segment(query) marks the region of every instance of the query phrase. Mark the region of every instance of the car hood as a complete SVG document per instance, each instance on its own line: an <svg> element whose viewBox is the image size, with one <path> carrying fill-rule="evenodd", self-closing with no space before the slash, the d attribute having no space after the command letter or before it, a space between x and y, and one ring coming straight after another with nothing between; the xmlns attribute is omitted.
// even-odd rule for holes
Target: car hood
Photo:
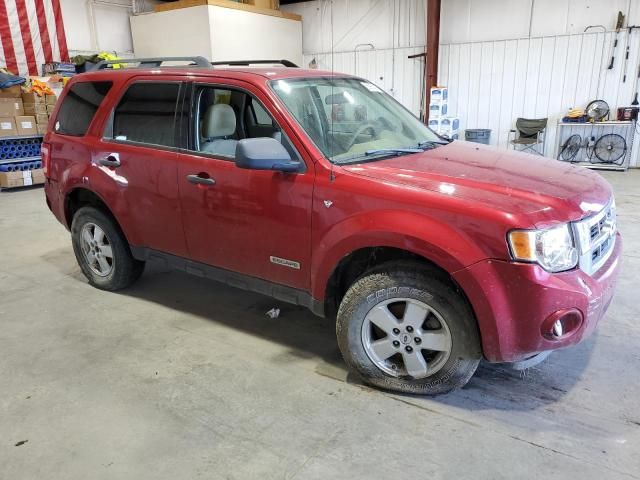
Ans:
<svg viewBox="0 0 640 480"><path fill-rule="evenodd" d="M569 221L578 219L601 210L611 199L611 188L603 178L593 171L544 157L467 142L456 141L446 145L420 153L344 166L347 171L400 185L428 190L481 203L508 213L519 214L531 214L538 211L537 222Z"/></svg>

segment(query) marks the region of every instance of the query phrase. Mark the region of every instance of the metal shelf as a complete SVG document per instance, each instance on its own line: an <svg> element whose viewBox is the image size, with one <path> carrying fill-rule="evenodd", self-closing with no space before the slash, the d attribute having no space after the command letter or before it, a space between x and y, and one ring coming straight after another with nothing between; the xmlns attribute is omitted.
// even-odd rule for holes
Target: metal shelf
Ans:
<svg viewBox="0 0 640 480"><path fill-rule="evenodd" d="M631 121L606 121L602 122L593 122L595 123L587 122L558 122L558 125L569 126L602 126L602 127L606 126L627 125L631 125L635 122Z"/></svg>
<svg viewBox="0 0 640 480"><path fill-rule="evenodd" d="M34 157L29 157L19 158L0 160L0 164L10 164L27 162L34 161L41 161L41 156L32 156Z"/></svg>
<svg viewBox="0 0 640 480"><path fill-rule="evenodd" d="M636 121L606 121L593 123L587 122L558 122L558 129L556 133L556 145L554 156L559 161L570 164L596 170L625 171L628 169L632 158L637 152L632 152L636 130ZM622 164L611 164L589 161L586 153L587 151L585 146L581 145L580 149L574 160L569 162L558 158L559 153L563 144L572 134L579 134L584 141L589 135L598 138L605 134L611 134L612 132L623 137L627 146L627 150L624 154ZM584 127L591 127L592 133L585 132ZM608 127L608 129L602 130L593 130L601 127Z"/></svg>
<svg viewBox="0 0 640 480"><path fill-rule="evenodd" d="M34 134L32 135L22 135L10 136L0 137L0 141L3 140L19 140L24 139L39 138L43 138L45 134Z"/></svg>

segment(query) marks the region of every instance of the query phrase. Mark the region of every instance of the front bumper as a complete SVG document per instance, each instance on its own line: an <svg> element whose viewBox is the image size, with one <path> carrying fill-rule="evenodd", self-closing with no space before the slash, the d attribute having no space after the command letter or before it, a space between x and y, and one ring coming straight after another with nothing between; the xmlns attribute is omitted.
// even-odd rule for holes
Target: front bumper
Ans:
<svg viewBox="0 0 640 480"><path fill-rule="evenodd" d="M622 249L622 238L616 233L616 242L612 253L604 265L592 276L578 269L566 272L552 274L535 265L496 260L484 260L453 274L454 278L465 292L474 310L479 326L485 358L492 362L516 362L539 352L556 349L578 343L592 333L604 315L612 299L619 269ZM557 340L543 335L543 323L553 314L564 309L578 309L582 314L582 322L575 330Z"/></svg>

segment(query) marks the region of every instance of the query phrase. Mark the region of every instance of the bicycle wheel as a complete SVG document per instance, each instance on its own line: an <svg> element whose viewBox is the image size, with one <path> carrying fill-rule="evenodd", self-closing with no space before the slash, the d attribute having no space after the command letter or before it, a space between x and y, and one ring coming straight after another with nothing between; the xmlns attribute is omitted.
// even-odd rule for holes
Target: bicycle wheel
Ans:
<svg viewBox="0 0 640 480"><path fill-rule="evenodd" d="M573 161L577 154L581 146L582 142L581 136L577 134L573 134L565 141L562 147L559 155L559 159L565 161Z"/></svg>
<svg viewBox="0 0 640 480"><path fill-rule="evenodd" d="M605 134L597 140L594 146L594 155L603 163L616 164L620 165L623 161L627 148L625 138L617 134Z"/></svg>

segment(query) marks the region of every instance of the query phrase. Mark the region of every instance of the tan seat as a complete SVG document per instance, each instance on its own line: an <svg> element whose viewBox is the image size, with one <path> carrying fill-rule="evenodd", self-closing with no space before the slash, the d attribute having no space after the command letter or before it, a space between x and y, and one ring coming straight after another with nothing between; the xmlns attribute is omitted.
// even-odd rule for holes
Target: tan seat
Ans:
<svg viewBox="0 0 640 480"><path fill-rule="evenodd" d="M237 140L228 137L234 136L236 128L236 118L235 113L232 107L226 104L214 104L209 107L205 114L202 125L202 136L205 140L202 143L200 150L214 155L235 156L235 152Z"/></svg>

